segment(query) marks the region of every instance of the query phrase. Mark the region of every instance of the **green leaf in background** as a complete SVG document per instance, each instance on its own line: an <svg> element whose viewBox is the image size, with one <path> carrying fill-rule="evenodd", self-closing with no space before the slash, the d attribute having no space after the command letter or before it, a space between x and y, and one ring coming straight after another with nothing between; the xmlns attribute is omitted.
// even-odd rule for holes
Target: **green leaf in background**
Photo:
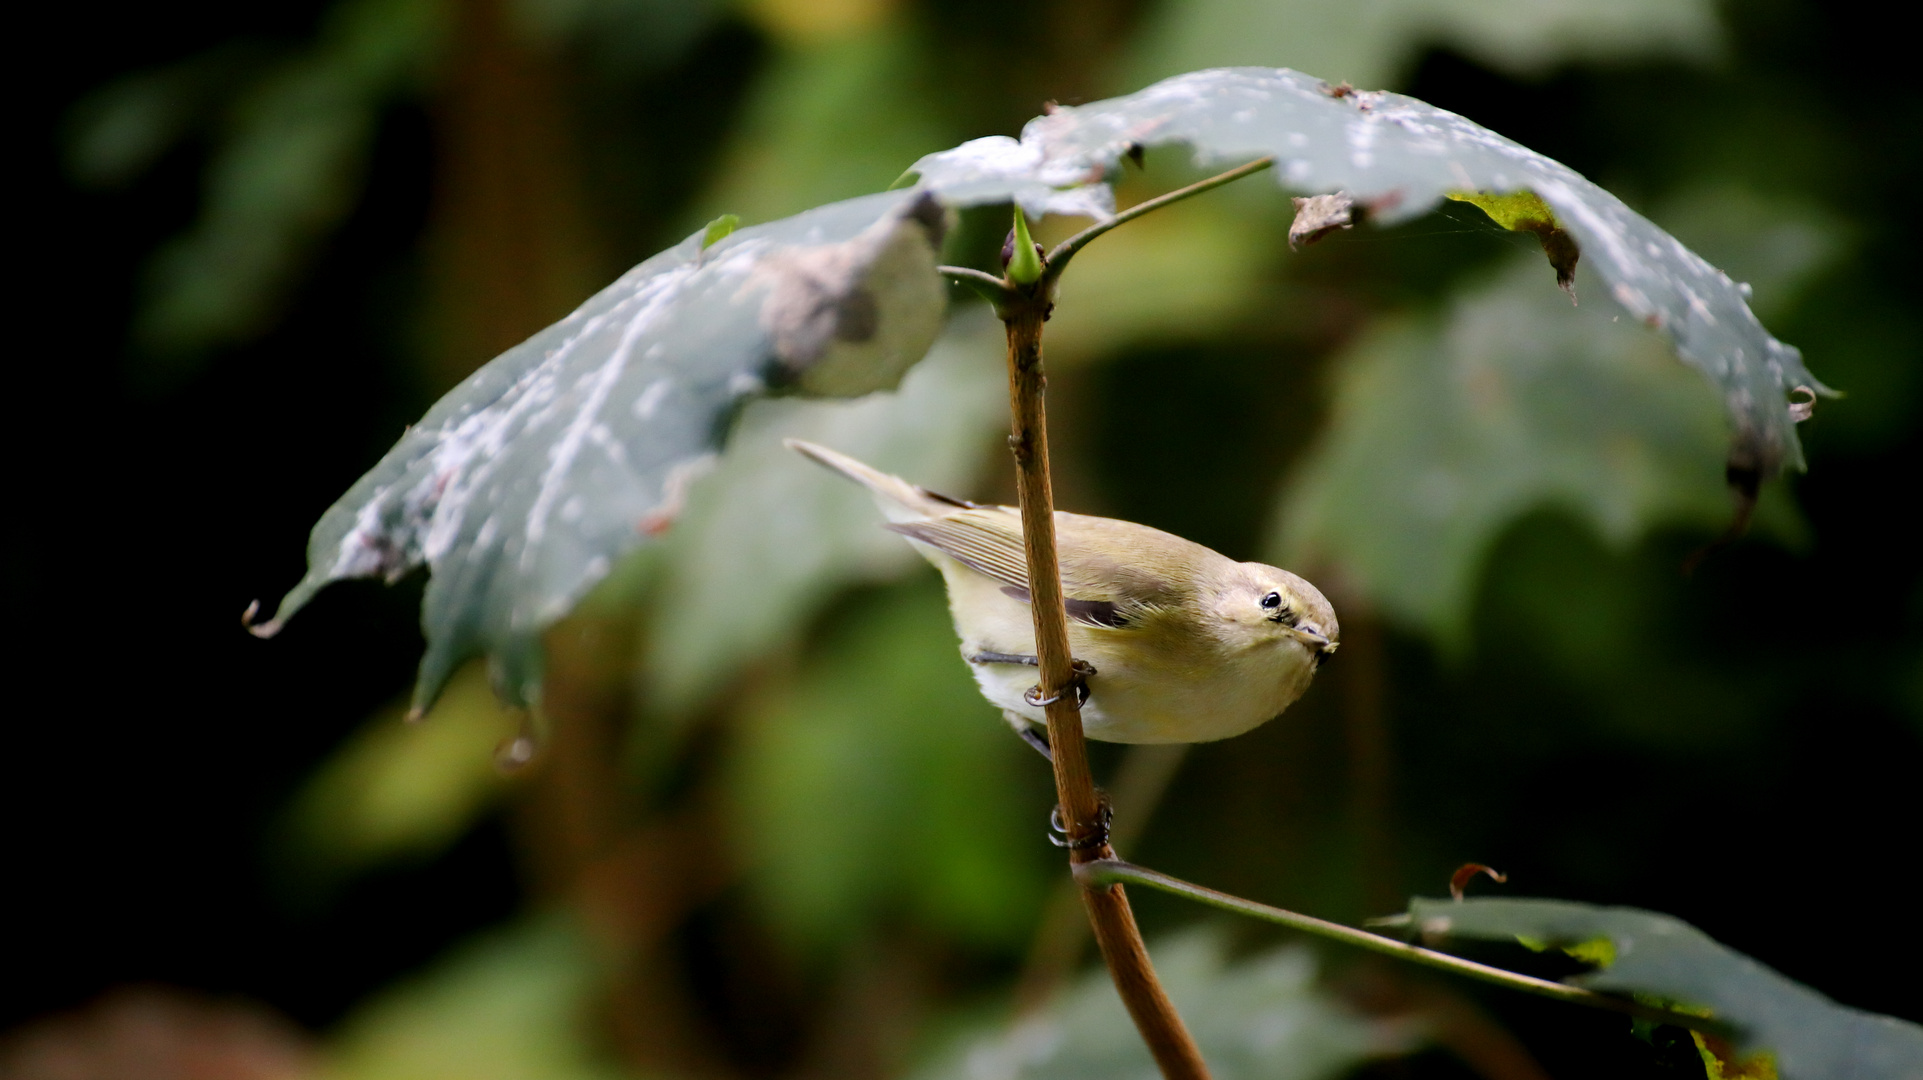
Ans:
<svg viewBox="0 0 1923 1080"><path fill-rule="evenodd" d="M380 112L387 104L422 80L441 40L443 7L433 0L346 0L329 8L317 41L309 51L269 66L234 96L217 127L217 142L203 178L202 212L192 229L160 248L151 262L133 336L144 348L176 365L205 348L253 337L273 321L302 263L357 204ZM115 88L77 115L69 155L77 173L105 178L141 171L190 128L184 117L206 107L205 72L226 62L214 53Z"/></svg>
<svg viewBox="0 0 1923 1080"><path fill-rule="evenodd" d="M594 946L574 924L564 918L549 916L522 922L464 945L426 971L384 991L359 1007L328 1040L322 1076L329 1080L615 1080L628 1074L593 1053L588 1004L600 978Z"/></svg>
<svg viewBox="0 0 1923 1080"><path fill-rule="evenodd" d="M898 536L883 529L872 500L863 490L809 465L782 444L788 436L818 441L942 491L973 491L997 431L1006 430L1006 403L1001 328L983 309L960 313L926 359L906 376L899 391L854 402L769 399L752 403L743 414L722 463L691 490L687 512L665 538L648 615L646 682L650 702L670 715L685 714L725 684L746 661L792 639L821 604L852 582L890 580L923 563Z"/></svg>
<svg viewBox="0 0 1923 1080"><path fill-rule="evenodd" d="M901 919L964 941L1009 948L1029 934L1042 899L1050 849L1044 842L1049 794L1047 773L978 694L952 636L939 582L927 573L915 582L868 594L862 610L838 621L826 643L802 657L794 685L749 703L738 733L729 782L735 848L749 861L753 886L773 924L798 943L817 948Z"/></svg>
<svg viewBox="0 0 1923 1080"><path fill-rule="evenodd" d="M1442 43L1507 72L1542 77L1558 64L1579 60L1616 61L1666 57L1704 62L1721 53L1723 34L1715 5L1704 0L1615 0L1609 3L1585 3L1578 0L1364 0L1334 5L1310 0L1174 0L1160 6L1143 32L1130 70L1138 83L1206 66L1247 64L1317 70L1357 85L1372 86L1396 83L1424 46Z"/></svg>
<svg viewBox="0 0 1923 1080"><path fill-rule="evenodd" d="M493 763L495 747L518 733L521 715L501 705L488 686L484 666L472 662L455 675L424 723L403 724L404 704L376 713L322 765L298 793L289 811L288 835L303 870L313 869L329 875L348 875L394 859L431 855L455 841L507 790L507 783Z"/></svg>
<svg viewBox="0 0 1923 1080"><path fill-rule="evenodd" d="M1655 912L1543 900L1511 899L1432 900L1419 898L1411 902L1408 918L1425 936L1448 935L1501 940L1527 938L1559 948L1606 939L1613 945L1614 962L1593 972L1568 980L1593 989L1649 995L1685 1006L1701 1007L1739 1029L1738 1050L1747 1057L1763 1051L1773 1055L1782 1080L1914 1080L1923 1064L1923 1026L1846 1007L1717 942L1687 923Z"/></svg>
<svg viewBox="0 0 1923 1080"><path fill-rule="evenodd" d="M566 318L491 361L436 404L316 525L309 542L309 571L258 633L270 636L323 586L340 579L379 576L391 582L424 563L433 571L422 607L428 642L415 692L415 709L427 709L457 665L482 651L490 657L495 685L513 704L526 705L539 696L541 631L560 618L624 556L663 531L680 514L689 483L712 463L739 408L768 393L850 397L893 386L928 349L940 328L947 293L934 265L945 223L943 210L922 192L895 192L834 204L782 221L741 229L703 252L701 232L629 271Z"/></svg>
<svg viewBox="0 0 1923 1080"><path fill-rule="evenodd" d="M1151 949L1158 974L1217 1080L1324 1080L1342 1076L1368 1059L1408 1054L1419 1046L1418 1033L1409 1026L1360 1018L1318 987L1315 954L1300 946L1285 946L1228 963L1225 943L1219 935L1203 929L1164 940ZM1153 1080L1161 1075L1132 1028L1107 973L1097 970L1062 992L1036 1015L966 1039L914 1076L914 1080L1082 1080Z"/></svg>
<svg viewBox="0 0 1923 1080"><path fill-rule="evenodd" d="M803 3L751 5L750 11L773 33L777 50L768 71L759 78L734 129L716 182L695 207L738 210L751 220L769 220L824 203L886 188L901 172L904 161L957 138L940 123L941 109L922 92L925 81L916 41L906 20L888 17L885 5L816 5ZM805 28L807 7L820 7L823 17L838 7L850 16L846 24Z"/></svg>
<svg viewBox="0 0 1923 1080"><path fill-rule="evenodd" d="M1334 567L1397 620L1423 629L1452 652L1467 650L1470 599L1490 543L1515 518L1546 503L1572 510L1614 544L1627 544L1659 521L1716 527L1728 518L1728 498L1713 465L1723 438L1714 404L1650 335L1545 295L1535 264L1518 262L1482 288L1459 294L1444 317L1395 320L1377 326L1336 362L1331 421L1293 475L1280 506L1274 556L1284 565ZM1781 514L1766 504L1766 524Z"/></svg>
<svg viewBox="0 0 1923 1080"><path fill-rule="evenodd" d="M1286 565L1333 565L1391 616L1427 631L1445 650L1461 656L1470 646L1470 601L1491 544L1518 516L1547 505L1572 512L1618 549L1665 523L1717 529L1727 520L1729 503L1711 468L1723 439L1711 404L1651 337L1593 310L1571 309L1542 294L1534 267L1519 263L1493 280L1457 295L1445 315L1380 324L1335 361L1331 420L1291 477L1278 513L1272 556ZM1740 188L1712 185L1684 193L1663 207L1663 220L1752 281L1759 301L1784 311L1844 247L1837 227L1797 205L1762 198ZM1599 633L1626 647L1636 627L1598 617L1597 609L1569 603L1555 623L1549 645L1572 640L1594 653ZM1763 530L1791 540L1801 535L1800 521L1779 490L1769 490L1757 518ZM1653 701L1637 701L1646 718L1673 715ZM1609 662L1598 652L1581 670L1602 670ZM1567 581L1540 591L1545 598L1567 593Z"/></svg>
<svg viewBox="0 0 1923 1080"><path fill-rule="evenodd" d="M1750 312L1741 286L1614 196L1563 165L1454 114L1400 94L1340 88L1288 69L1238 68L1191 72L1126 96L1057 110L1028 122L1020 140L990 136L922 159L912 168L953 206L1015 197L1026 205L1036 192L1098 188L1088 178L1110 177L1133 149L1183 143L1193 150L1198 164L1240 163L1273 156L1277 182L1295 191L1344 193L1375 219L1388 224L1427 213L1453 191L1532 192L1548 205L1617 301L1634 319L1664 331L1681 357L1721 391L1732 432L1728 461L1732 476L1770 479L1785 465L1803 467L1789 395L1830 392L1806 370L1797 351L1773 338Z"/></svg>

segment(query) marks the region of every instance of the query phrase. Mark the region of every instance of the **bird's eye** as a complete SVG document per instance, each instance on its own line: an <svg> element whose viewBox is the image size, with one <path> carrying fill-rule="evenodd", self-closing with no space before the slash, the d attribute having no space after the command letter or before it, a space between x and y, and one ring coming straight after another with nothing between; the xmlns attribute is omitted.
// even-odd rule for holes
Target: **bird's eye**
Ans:
<svg viewBox="0 0 1923 1080"><path fill-rule="evenodd" d="M1282 599L1279 593L1272 591L1261 599L1261 606L1265 609L1273 610L1281 605Z"/></svg>

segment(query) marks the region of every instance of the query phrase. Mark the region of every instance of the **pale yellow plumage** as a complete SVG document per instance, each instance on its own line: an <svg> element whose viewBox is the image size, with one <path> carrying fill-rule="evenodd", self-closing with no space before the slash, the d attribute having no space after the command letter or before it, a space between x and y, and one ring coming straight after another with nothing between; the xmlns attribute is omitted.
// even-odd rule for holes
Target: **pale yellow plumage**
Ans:
<svg viewBox="0 0 1923 1080"><path fill-rule="evenodd" d="M1196 543L1139 524L1057 511L1057 547L1068 611L1071 652L1095 668L1081 717L1089 738L1128 743L1200 742L1240 735L1277 715L1305 691L1318 664L1336 649L1340 633L1333 610L1314 585L1287 571L1257 563L1238 563ZM820 446L789 439L788 446L869 488L888 519L944 576L962 650L985 696L1016 724L1043 724L1043 712L1023 699L1036 682L1036 668L1013 662L982 662L983 655L1032 656L1035 651L1020 515L1014 508L973 504L935 494Z"/></svg>

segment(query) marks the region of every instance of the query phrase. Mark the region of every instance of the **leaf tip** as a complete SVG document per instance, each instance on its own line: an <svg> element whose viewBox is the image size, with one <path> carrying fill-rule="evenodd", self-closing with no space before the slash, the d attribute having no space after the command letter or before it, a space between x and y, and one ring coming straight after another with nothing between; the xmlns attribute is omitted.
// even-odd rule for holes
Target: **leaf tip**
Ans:
<svg viewBox="0 0 1923 1080"><path fill-rule="evenodd" d="M1485 875L1499 884L1507 883L1508 879L1506 875L1485 864L1471 862L1463 864L1454 871L1450 878L1449 887L1452 898L1457 901L1464 901L1466 886L1479 874Z"/></svg>
<svg viewBox="0 0 1923 1080"><path fill-rule="evenodd" d="M254 599L248 605L241 616L241 625L250 634L261 639L269 639L277 635L284 625L284 620L276 618L263 623L255 623L261 609L260 600Z"/></svg>

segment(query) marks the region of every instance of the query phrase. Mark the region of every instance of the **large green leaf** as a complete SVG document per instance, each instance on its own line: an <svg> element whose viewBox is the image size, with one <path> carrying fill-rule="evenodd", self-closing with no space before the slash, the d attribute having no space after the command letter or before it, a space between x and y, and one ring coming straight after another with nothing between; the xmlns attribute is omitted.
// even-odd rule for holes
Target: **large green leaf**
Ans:
<svg viewBox="0 0 1923 1080"><path fill-rule="evenodd" d="M1314 954L1298 945L1275 949L1229 964L1224 941L1217 935L1203 930L1159 942L1151 949L1159 977L1192 1033L1213 1076L1221 1080L1317 1080L1342 1076L1366 1059L1410 1052L1418 1041L1411 1026L1359 1018L1318 987ZM1147 1080L1161 1076L1140 1039L1117 1035L1131 1026L1107 973L1098 970L1056 996L1043 1010L1013 1025L964 1040L915 1076L920 1080L1015 1080L1019 1078Z"/></svg>
<svg viewBox="0 0 1923 1080"><path fill-rule="evenodd" d="M1294 191L1344 193L1371 218L1387 223L1425 214L1452 192L1532 192L1546 202L1607 286L1605 291L1633 317L1668 334L1680 355L1719 388L1733 433L1728 463L1734 477L1766 480L1786 464L1802 467L1789 394L1828 392L1805 368L1797 351L1772 337L1748 309L1744 288L1612 195L1563 165L1450 112L1389 91L1352 91L1288 69L1232 68L1178 75L1132 95L1057 110L1029 122L1019 140L989 136L922 159L913 169L922 181L956 202L1006 200L1011 194L1031 210L1059 212L1074 193L1103 192L1122 159L1137 147L1187 144L1202 165L1274 156L1276 180Z"/></svg>
<svg viewBox="0 0 1923 1080"><path fill-rule="evenodd" d="M415 707L424 710L462 659L486 651L498 692L519 705L535 698L541 676L538 637L626 554L665 529L679 512L689 482L714 459L740 406L766 394L853 396L892 386L928 349L939 329L947 295L934 263L944 228L943 210L924 193L894 192L837 203L773 223L742 229L703 250L701 233L639 265L565 318L489 363L436 404L316 525L309 543L309 571L258 633L271 635L321 588L337 579L378 576L392 581L424 563L432 572L422 612L428 643L416 688Z"/></svg>
<svg viewBox="0 0 1923 1080"><path fill-rule="evenodd" d="M1484 939L1519 940L1533 947L1560 947L1601 967L1569 980L1597 990L1628 992L1705 1010L1736 1028L1741 1051L1772 1054L1782 1080L1913 1080L1923 1072L1923 1027L1907 1021L1846 1007L1726 946L1679 919L1643 910L1530 899L1479 899L1462 901L1415 899L1408 919L1426 937L1453 935Z"/></svg>
<svg viewBox="0 0 1923 1080"><path fill-rule="evenodd" d="M1539 286L1537 267L1518 262L1492 280L1464 292L1440 315L1391 320L1374 327L1336 362L1330 423L1295 471L1279 510L1275 557L1284 565L1333 565L1386 612L1456 650L1467 647L1471 598L1486 552L1504 527L1545 503L1575 512L1615 545L1631 543L1656 521L1715 528L1728 518L1728 499L1712 469L1722 435L1714 405L1655 338L1586 309L1573 309ZM1785 507L1765 505L1765 523L1781 527Z"/></svg>

